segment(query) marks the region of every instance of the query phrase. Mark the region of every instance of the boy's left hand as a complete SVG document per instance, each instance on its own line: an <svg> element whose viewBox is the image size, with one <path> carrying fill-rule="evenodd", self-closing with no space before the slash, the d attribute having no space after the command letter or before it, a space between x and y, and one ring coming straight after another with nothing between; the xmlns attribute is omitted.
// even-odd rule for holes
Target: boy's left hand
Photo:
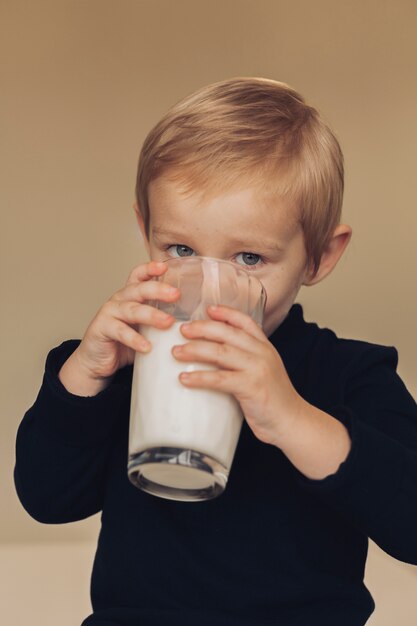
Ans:
<svg viewBox="0 0 417 626"><path fill-rule="evenodd" d="M177 360L207 363L216 366L217 370L203 370L180 374L180 381L189 388L207 388L232 394L239 403L248 424L257 438L263 442L279 446L280 440L296 419L303 401L292 385L279 354L258 325L247 315L235 309L224 306L207 308L211 319L195 321L181 326L181 332L189 342L173 348L173 354Z"/></svg>

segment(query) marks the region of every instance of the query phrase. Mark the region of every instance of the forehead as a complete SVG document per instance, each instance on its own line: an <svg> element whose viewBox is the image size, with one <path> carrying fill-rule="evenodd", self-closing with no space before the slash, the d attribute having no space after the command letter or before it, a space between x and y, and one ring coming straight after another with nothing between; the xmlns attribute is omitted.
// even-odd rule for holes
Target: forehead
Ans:
<svg viewBox="0 0 417 626"><path fill-rule="evenodd" d="M200 188L193 188L185 181L173 180L167 177L161 177L151 182L148 192L151 229L162 230L183 225L203 230L227 231L235 234L238 230L240 238L242 233L269 237L279 235L288 238L301 227L298 212L293 202L277 193L272 187L242 180L232 186L213 183Z"/></svg>

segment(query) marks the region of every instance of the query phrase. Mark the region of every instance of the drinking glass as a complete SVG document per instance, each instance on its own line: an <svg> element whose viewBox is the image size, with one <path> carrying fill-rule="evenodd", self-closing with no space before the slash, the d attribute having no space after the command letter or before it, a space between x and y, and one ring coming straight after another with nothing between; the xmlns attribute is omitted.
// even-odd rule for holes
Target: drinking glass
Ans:
<svg viewBox="0 0 417 626"><path fill-rule="evenodd" d="M187 321L209 319L206 306L221 304L236 308L250 316L262 327L266 294L261 282L242 267L230 262L207 257L181 257L167 260L167 273L155 278L179 288L181 297L174 303L150 301L153 306L174 316L175 322L169 329L161 330L144 324L139 327L140 333L150 341L152 348L149 353L136 353L133 372L129 438L128 476L132 483L148 493L172 500L197 501L214 498L224 492L240 433L243 417L239 404L231 394L209 389L187 388L177 379L181 372L217 369L213 365L205 363L179 362L171 354L172 346L185 343L186 339L180 332L180 325Z"/></svg>

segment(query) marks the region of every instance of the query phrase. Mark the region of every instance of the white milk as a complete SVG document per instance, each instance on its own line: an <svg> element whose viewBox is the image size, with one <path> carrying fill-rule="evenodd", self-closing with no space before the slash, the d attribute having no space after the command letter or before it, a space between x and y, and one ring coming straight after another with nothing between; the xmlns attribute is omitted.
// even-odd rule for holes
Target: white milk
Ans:
<svg viewBox="0 0 417 626"><path fill-rule="evenodd" d="M180 362L173 357L171 350L174 345L185 344L186 340L179 329L182 322L176 322L169 330L161 330L146 326L141 327L140 333L152 343L152 350L146 354L136 353L132 391L130 426L130 455L155 447L172 447L190 449L207 455L221 463L226 469L230 468L242 425L243 417L238 403L233 396L225 393L207 389L186 388L178 379L179 373L188 371L217 369L213 366L203 363Z"/></svg>

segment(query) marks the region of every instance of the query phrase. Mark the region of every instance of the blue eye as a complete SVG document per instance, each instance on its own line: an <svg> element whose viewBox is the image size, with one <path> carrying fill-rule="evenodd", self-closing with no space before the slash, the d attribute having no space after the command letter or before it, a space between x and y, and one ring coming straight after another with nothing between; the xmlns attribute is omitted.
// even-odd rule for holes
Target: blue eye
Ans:
<svg viewBox="0 0 417 626"><path fill-rule="evenodd" d="M238 254L236 258L240 257L241 256L243 260L243 261L242 265L247 266L257 266L261 260L261 256L253 253L248 253L244 252L239 254Z"/></svg>
<svg viewBox="0 0 417 626"><path fill-rule="evenodd" d="M175 244L168 247L166 251L170 251L172 247L173 248L177 254L173 254L173 256L177 258L179 257L183 257L192 256L193 252L193 250L189 247L185 245L177 244Z"/></svg>

